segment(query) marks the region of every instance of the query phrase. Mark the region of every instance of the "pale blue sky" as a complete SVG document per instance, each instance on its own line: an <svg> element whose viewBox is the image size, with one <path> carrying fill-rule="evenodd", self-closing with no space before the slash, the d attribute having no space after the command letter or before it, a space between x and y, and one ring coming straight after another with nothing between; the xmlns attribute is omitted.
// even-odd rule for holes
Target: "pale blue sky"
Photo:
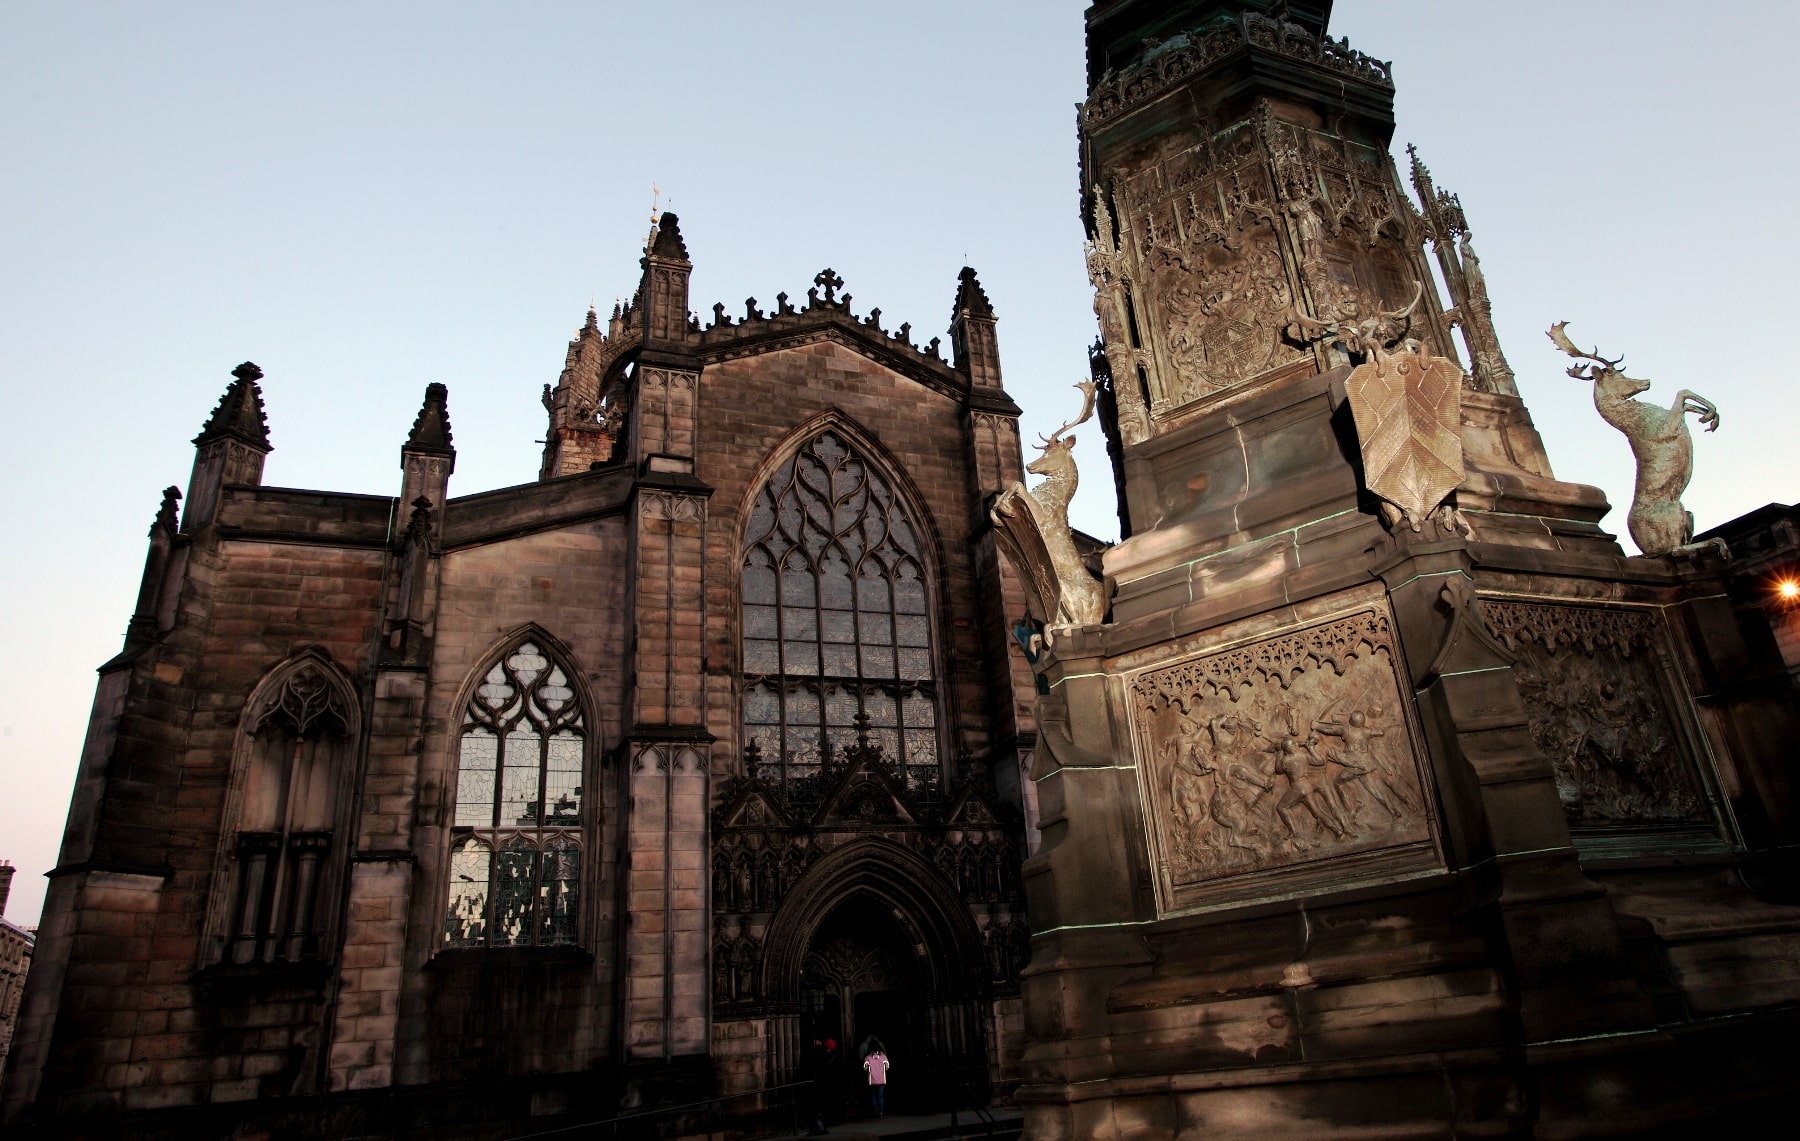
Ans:
<svg viewBox="0 0 1800 1141"><path fill-rule="evenodd" d="M975 265L998 311L1006 383L1038 432L1069 414L1094 330L1080 247L1073 106L1083 96L1082 0L849 3L40 3L0 2L0 381L7 417L1 458L14 525L0 567L0 855L20 866L8 918L33 923L59 838L97 666L118 649L161 487L187 480L195 434L240 360L261 364L274 444L267 483L388 494L399 490L398 451L427 382L447 382L459 456L453 495L534 479L544 416L538 401L590 299L605 307L633 289L654 179L679 215L695 264L694 309L802 293L826 264L845 276L859 312L879 305L889 328L910 321L920 342L944 331L960 265ZM1339 0L1331 31L1396 66L1401 144L1416 141L1444 187L1461 193L1487 271L1501 334L1560 476L1605 487L1620 531L1632 473L1625 441L1601 422L1542 334L1558 318L1656 383L1652 398L1690 387L1721 405L1720 433L1701 439L1689 502L1703 528L1770 501L1797 500L1792 438L1800 409L1787 345L1795 255L1793 126L1800 17L1790 3L1739 3L1703 19L1690 4L1617 0ZM1084 432L1077 525L1116 534L1097 431Z"/></svg>

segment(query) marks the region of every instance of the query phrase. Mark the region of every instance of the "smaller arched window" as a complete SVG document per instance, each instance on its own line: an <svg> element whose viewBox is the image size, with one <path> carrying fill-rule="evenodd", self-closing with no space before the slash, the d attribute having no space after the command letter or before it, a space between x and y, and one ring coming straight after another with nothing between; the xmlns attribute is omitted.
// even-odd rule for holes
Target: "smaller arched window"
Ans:
<svg viewBox="0 0 1800 1141"><path fill-rule="evenodd" d="M545 946L577 943L581 885L585 734L582 713L570 680L536 643L526 640L502 656L483 677L466 709L461 733L444 936L449 946Z"/></svg>
<svg viewBox="0 0 1800 1141"><path fill-rule="evenodd" d="M224 895L212 926L218 940L214 957L239 965L315 959L325 950L345 847L340 838L357 718L349 682L324 658L308 653L274 672L249 703L233 794L234 817L229 826Z"/></svg>

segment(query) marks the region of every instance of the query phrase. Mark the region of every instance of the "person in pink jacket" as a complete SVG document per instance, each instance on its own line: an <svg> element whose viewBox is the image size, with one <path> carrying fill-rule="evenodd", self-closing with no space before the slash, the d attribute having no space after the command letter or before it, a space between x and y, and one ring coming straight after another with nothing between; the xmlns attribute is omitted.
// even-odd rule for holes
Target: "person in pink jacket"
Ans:
<svg viewBox="0 0 1800 1141"><path fill-rule="evenodd" d="M863 1066L868 1075L871 1105L878 1116L885 1116L885 1092L890 1061L878 1044L864 1059Z"/></svg>

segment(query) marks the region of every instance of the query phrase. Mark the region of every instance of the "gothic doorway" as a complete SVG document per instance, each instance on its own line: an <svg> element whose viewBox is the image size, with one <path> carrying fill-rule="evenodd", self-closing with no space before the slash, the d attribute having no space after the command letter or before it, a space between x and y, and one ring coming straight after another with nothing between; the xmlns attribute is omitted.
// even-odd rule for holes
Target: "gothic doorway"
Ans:
<svg viewBox="0 0 1800 1141"><path fill-rule="evenodd" d="M868 895L858 895L844 902L819 926L802 965L802 1032L807 1042L833 1040L839 1043L837 1070L831 1077L847 1087L853 1104L861 1087L861 1060L873 1039L893 1058L921 1059L914 1042L920 1036L906 996L917 991L919 971L914 968L915 951L900 926Z"/></svg>
<svg viewBox="0 0 1800 1141"><path fill-rule="evenodd" d="M989 1081L987 1054L990 1011L985 957L972 914L940 871L898 845L869 839L838 850L815 864L795 887L771 923L763 969L771 998L795 1011L788 1029L772 1025L773 1072L787 1081L813 1076L819 1062L811 1044L837 1041L836 1059L817 1076L829 1084L828 1099L852 1113L862 1108L866 1092L861 1047L873 1037L893 1060L889 1110L927 1111L956 1100L985 1100Z"/></svg>

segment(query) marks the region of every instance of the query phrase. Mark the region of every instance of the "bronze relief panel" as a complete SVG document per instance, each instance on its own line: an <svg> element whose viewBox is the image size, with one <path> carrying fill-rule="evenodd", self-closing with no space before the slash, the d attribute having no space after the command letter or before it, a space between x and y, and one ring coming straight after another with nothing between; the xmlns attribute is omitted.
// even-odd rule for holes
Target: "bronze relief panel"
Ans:
<svg viewBox="0 0 1800 1141"><path fill-rule="evenodd" d="M1403 696L1391 619L1383 603L1223 651L1205 653L1143 671L1128 688L1140 779L1165 910L1298 889L1317 874L1339 880L1435 861L1433 799L1413 716Z"/></svg>
<svg viewBox="0 0 1800 1141"><path fill-rule="evenodd" d="M1647 610L1531 603L1488 598L1481 605L1487 627L1518 656L1515 672L1527 707L1531 736L1552 761L1559 793L1572 831L1588 832L1715 830L1716 826L1685 718L1677 712L1686 702L1673 670L1658 616Z"/></svg>

